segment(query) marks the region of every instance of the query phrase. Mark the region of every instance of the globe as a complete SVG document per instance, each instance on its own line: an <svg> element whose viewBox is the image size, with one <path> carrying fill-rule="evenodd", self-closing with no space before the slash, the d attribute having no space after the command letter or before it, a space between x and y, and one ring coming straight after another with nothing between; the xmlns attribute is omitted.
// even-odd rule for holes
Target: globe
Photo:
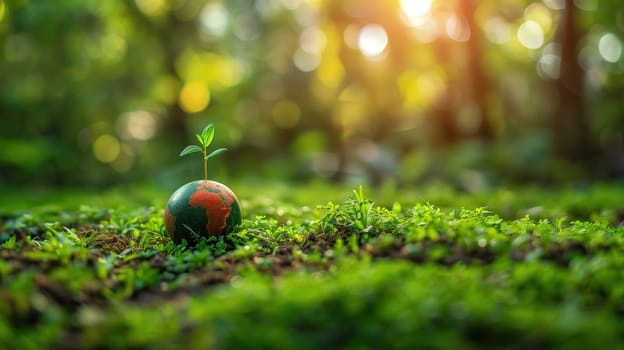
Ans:
<svg viewBox="0 0 624 350"><path fill-rule="evenodd" d="M164 215L166 230L175 243L180 244L185 240L190 245L195 245L204 237L221 236L231 232L233 228L241 223L241 213L239 201L234 192L225 185L215 181L207 180L198 180L183 185L172 194L168 201Z"/></svg>

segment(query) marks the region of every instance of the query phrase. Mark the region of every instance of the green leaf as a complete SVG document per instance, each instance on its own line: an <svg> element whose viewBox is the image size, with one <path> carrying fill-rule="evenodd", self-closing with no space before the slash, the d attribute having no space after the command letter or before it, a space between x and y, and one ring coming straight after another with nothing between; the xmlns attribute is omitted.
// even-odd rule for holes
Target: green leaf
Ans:
<svg viewBox="0 0 624 350"><path fill-rule="evenodd" d="M214 125L211 123L207 125L203 130L201 134L203 135L207 135L210 129L214 129Z"/></svg>
<svg viewBox="0 0 624 350"><path fill-rule="evenodd" d="M214 157L219 155L223 153L228 150L225 148L221 148L212 152L205 157L205 159L213 158Z"/></svg>
<svg viewBox="0 0 624 350"><path fill-rule="evenodd" d="M205 142L205 141L202 135L198 134L196 134L196 137L200 144L201 145L205 148L208 146Z"/></svg>
<svg viewBox="0 0 624 350"><path fill-rule="evenodd" d="M214 125L211 123L204 128L201 135L204 142L203 143L204 147L208 147L212 142L214 138L215 130Z"/></svg>
<svg viewBox="0 0 624 350"><path fill-rule="evenodd" d="M202 152L202 148L196 145L189 145L181 152L179 156L184 156L188 154L199 152Z"/></svg>

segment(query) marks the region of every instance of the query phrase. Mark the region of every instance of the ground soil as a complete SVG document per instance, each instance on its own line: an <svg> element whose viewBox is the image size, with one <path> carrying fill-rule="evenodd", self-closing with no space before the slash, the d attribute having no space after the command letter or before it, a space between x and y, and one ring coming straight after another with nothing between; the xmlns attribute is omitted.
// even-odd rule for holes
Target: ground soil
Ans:
<svg viewBox="0 0 624 350"><path fill-rule="evenodd" d="M321 234L309 233L302 243L288 241L269 253L257 252L248 257L237 257L227 253L217 257L205 266L191 271L176 273L166 270L167 256L161 252L146 258L138 258L126 262L118 258L114 269L135 268L145 262L162 273L168 273L170 282L184 275L184 279L171 290L164 289L162 284L135 289L130 297L130 302L140 304L156 304L166 301L182 299L215 286L229 283L239 276L240 271L249 268L277 277L294 270L325 271L334 263L335 238L328 238ZM69 290L65 284L52 280L47 274L59 263L29 259L25 250L19 253L11 250L0 250L0 259L10 263L10 275L30 268L37 271L34 280L36 287L50 301L67 310L75 310L84 305L104 306L110 303L110 297L103 294L104 289L115 291L123 287L123 283L116 280L112 273L105 279L95 279L79 292ZM416 264L432 262L448 266L456 264L489 264L497 258L497 254L485 248L468 250L441 236L437 242L426 241L415 244L407 243L404 238L396 238L381 247L370 243L362 244L354 255L360 257L366 254L374 259L398 259L411 261ZM100 258L114 252L118 254L128 250L139 252L139 248L131 248L131 238L111 232L99 232L91 226L77 227L78 235L92 234L88 248L92 248L86 259L87 265L93 265ZM518 249L512 251L509 257L512 261L523 261L528 253L537 249L543 249L542 259L550 260L563 267L568 265L573 256L589 254L582 245L570 244L557 244L544 249L540 247L530 247L524 250ZM0 287L0 297L13 307L18 307L19 301ZM445 246L446 254L440 258L430 254L439 245ZM307 259L311 253L316 253L317 259ZM305 254L293 254L294 249ZM18 233L18 238L26 235Z"/></svg>

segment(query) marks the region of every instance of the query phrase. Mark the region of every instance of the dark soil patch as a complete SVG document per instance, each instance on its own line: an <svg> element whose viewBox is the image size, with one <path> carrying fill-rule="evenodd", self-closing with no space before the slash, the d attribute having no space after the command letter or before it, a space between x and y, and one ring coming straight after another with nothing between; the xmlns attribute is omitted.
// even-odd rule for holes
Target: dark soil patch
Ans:
<svg viewBox="0 0 624 350"><path fill-rule="evenodd" d="M102 233L98 233L93 237L88 246L91 248L93 248L105 251L114 252L118 254L122 253L124 250L128 249L131 240L129 237L120 235L113 233L107 232Z"/></svg>

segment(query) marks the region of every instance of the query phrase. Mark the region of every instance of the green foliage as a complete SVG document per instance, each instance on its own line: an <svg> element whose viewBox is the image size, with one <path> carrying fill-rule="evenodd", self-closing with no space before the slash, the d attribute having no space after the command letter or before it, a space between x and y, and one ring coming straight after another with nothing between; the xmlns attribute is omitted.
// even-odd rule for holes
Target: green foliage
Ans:
<svg viewBox="0 0 624 350"><path fill-rule="evenodd" d="M252 213L236 230L225 237L206 238L193 248L174 245L163 232L162 208L153 206L100 210L85 205L73 211L30 210L6 215L0 227L0 296L0 348L48 347L113 348L207 348L217 346L228 349L251 348L536 348L604 347L621 343L624 330L618 321L624 309L624 228L617 220L621 206L575 211L578 192L565 192L555 201L543 194L544 213L553 210L548 203L556 203L560 216L554 218L526 215L506 218L493 209L480 206L442 207L423 201L409 203L399 192L367 196L360 187L345 200L304 210L304 206L322 202L338 189L328 188L324 192L314 188L315 198L287 192L270 200L260 196L242 202L246 212ZM505 205L493 207L509 209L508 213L527 211L523 197L531 191L507 191ZM619 185L602 185L597 193L617 194L623 190ZM482 203L478 196L456 195L452 197L462 203ZM294 200L298 195L309 199L305 202ZM393 203L385 207L373 204L383 202ZM590 205L592 195L584 197Z"/></svg>
<svg viewBox="0 0 624 350"><path fill-rule="evenodd" d="M13 184L110 184L156 177L159 182L178 183L187 169L175 167L175 154L166 151L180 146L190 130L201 129L209 119L229 132L214 136L227 144L238 161L222 164L219 170L244 177L306 179L329 176L359 183L364 176L376 184L381 174L406 184L445 178L469 190L511 180L558 181L595 173L616 175L622 172L621 132L623 124L620 99L624 86L621 25L622 1L591 1L557 10L556 2L503 0L420 2L432 6L415 23L401 3L410 6L411 1L361 2L356 6L345 0L304 4L299 1L225 1L82 1L60 0L31 6L30 1L0 0L0 74L3 79L0 102L3 125L0 134L0 183L9 187ZM560 73L562 81L586 81L588 93L575 100L586 100L588 126L576 132L589 132L605 156L595 163L566 162L552 155L557 134L577 134L558 130L552 122L559 114L556 107L572 104L556 90ZM388 45L378 57L366 57L354 39L368 23L382 27ZM557 37L567 12L576 14L577 50L561 50ZM524 23L538 24L534 39L543 45L529 49L515 35ZM563 77L572 70L556 68L563 62L581 62L580 77ZM427 23L445 23L450 17L463 23L449 33ZM183 154L200 153L200 145L183 149ZM568 116L567 127L579 126ZM315 18L316 25L303 18ZM205 156L218 156L219 150Z"/></svg>

